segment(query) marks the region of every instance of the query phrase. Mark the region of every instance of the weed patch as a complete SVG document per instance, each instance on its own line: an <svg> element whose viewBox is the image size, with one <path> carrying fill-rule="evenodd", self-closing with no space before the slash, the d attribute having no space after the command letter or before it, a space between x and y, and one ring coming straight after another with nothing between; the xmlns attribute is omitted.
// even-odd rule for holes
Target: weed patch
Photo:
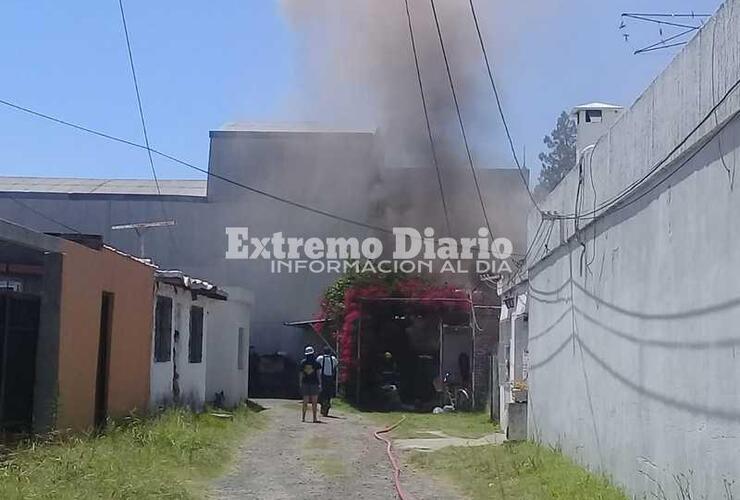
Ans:
<svg viewBox="0 0 740 500"><path fill-rule="evenodd" d="M559 499L568 500L627 500L626 495L603 477L589 472L574 463L553 449L547 449L532 443L508 443L503 445L466 448L455 447L447 448L431 453L414 452L409 457L410 464L430 473L443 475L473 499L500 500L510 499L525 500Z"/></svg>
<svg viewBox="0 0 740 500"><path fill-rule="evenodd" d="M238 409L232 418L220 418L207 414L196 414L180 409L171 409L155 418L146 420L129 420L109 426L105 433L98 436L90 435L59 438L51 442L22 445L5 455L0 463L0 499L84 499L95 498L118 499L184 499L197 498L203 495L204 481L220 473L232 457L240 438L249 430L259 427L264 419L249 409Z"/></svg>

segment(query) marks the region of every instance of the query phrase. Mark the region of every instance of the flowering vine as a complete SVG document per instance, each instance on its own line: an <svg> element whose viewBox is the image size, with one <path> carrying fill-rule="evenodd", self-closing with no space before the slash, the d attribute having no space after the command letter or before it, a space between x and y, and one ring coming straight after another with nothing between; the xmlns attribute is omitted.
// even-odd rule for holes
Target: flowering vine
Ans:
<svg viewBox="0 0 740 500"><path fill-rule="evenodd" d="M458 301L466 298L466 292L448 284L436 284L419 276L403 274L352 273L344 275L328 288L323 297L317 318L326 321L316 324L317 332L331 335L338 344L338 352L343 368L340 372L340 382L347 382L356 367L356 338L359 320L362 313L362 301L368 299L391 298L404 298L415 299L412 307L429 312L440 311L452 308L468 308L467 303Z"/></svg>

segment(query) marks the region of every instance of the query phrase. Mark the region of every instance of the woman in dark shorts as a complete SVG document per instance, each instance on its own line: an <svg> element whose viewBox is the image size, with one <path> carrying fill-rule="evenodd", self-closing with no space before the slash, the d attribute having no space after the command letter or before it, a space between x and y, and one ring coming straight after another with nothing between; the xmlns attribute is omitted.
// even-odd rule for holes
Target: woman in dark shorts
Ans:
<svg viewBox="0 0 740 500"><path fill-rule="evenodd" d="M312 404L313 423L318 423L317 412L317 403L321 388L320 383L320 366L316 359L314 350L312 346L307 346L304 352L305 356L299 366L299 378L300 390L303 398L302 409L302 421L305 422L308 402Z"/></svg>

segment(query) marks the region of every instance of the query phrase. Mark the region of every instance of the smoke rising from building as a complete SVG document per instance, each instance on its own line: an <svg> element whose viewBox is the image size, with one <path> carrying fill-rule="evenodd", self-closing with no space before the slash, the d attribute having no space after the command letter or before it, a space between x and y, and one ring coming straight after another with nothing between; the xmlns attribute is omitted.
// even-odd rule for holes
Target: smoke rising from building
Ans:
<svg viewBox="0 0 740 500"><path fill-rule="evenodd" d="M385 164L389 166L431 166L431 155L416 73L404 0L282 0L281 5L286 18L294 30L301 91L290 104L309 119L341 127L377 127L382 139ZM478 164L484 166L500 165L504 158L494 158L492 143L499 127L468 2L463 0L436 0L437 11L465 123ZM433 133L442 167L467 167L467 161L431 7L429 0L408 0Z"/></svg>

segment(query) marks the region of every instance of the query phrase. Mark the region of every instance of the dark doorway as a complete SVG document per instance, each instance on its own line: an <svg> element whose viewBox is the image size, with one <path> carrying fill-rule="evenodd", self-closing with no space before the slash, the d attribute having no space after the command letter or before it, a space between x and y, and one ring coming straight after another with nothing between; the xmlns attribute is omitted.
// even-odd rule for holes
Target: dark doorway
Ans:
<svg viewBox="0 0 740 500"><path fill-rule="evenodd" d="M0 427L13 432L28 432L32 429L36 355L38 336L40 301L37 297L14 293L0 293Z"/></svg>
<svg viewBox="0 0 740 500"><path fill-rule="evenodd" d="M108 407L107 403L108 397L109 369L111 334L112 315L113 309L113 294L107 292L103 292L101 302L100 328L97 370L95 409L95 426L99 428L105 424L108 413Z"/></svg>

